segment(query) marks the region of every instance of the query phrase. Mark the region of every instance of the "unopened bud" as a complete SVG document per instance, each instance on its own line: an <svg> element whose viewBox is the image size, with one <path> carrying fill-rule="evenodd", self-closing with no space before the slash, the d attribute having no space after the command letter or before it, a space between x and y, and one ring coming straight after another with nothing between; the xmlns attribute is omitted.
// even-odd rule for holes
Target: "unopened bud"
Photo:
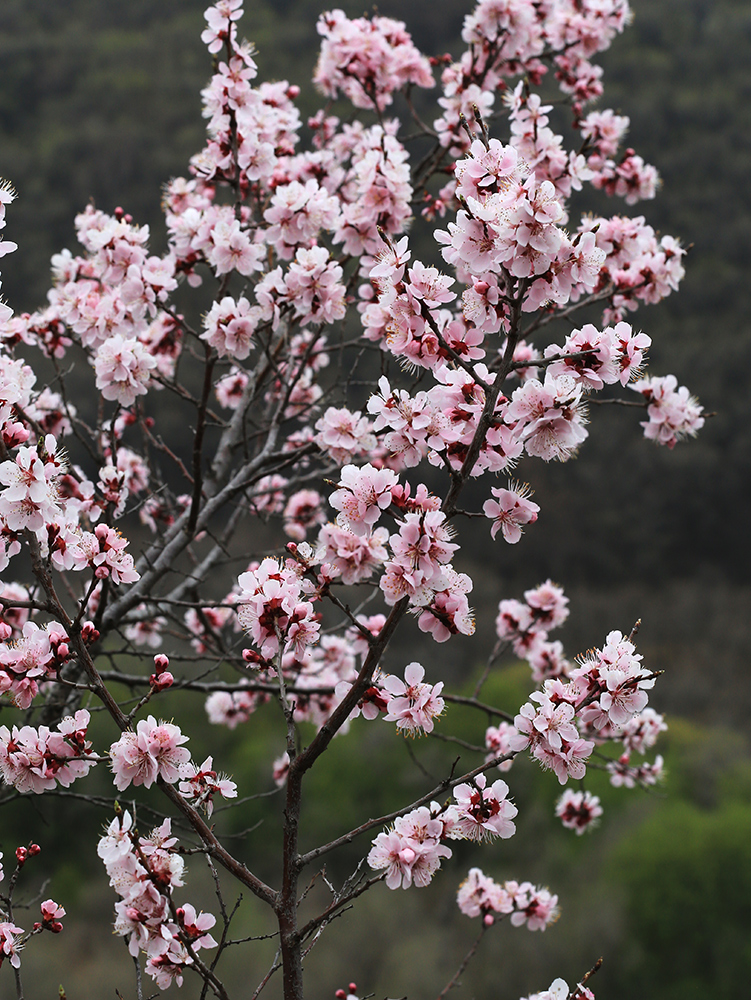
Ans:
<svg viewBox="0 0 751 1000"><path fill-rule="evenodd" d="M81 631L82 639L88 644L96 642L99 638L100 633L95 627L93 623L89 621L83 623Z"/></svg>
<svg viewBox="0 0 751 1000"><path fill-rule="evenodd" d="M158 674L152 674L150 677L150 683L156 692L167 689L174 683L174 676L168 671L163 671Z"/></svg>

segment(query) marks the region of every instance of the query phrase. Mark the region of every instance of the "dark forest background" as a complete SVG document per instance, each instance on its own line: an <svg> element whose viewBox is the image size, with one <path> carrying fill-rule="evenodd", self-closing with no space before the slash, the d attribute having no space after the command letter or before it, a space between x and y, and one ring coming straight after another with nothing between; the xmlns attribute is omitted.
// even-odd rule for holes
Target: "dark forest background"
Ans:
<svg viewBox="0 0 751 1000"><path fill-rule="evenodd" d="M549 576L566 586L573 612L563 637L570 654L602 642L605 632L644 619L639 644L651 667L666 670L653 699L675 725L666 745L671 774L664 801L645 796L604 821L594 862L575 844L559 848L537 867L552 884L588 889L587 918L565 918L547 936L549 952L530 982L506 963L509 949L527 963L539 943L508 934L491 967L482 966L470 982L476 996L516 997L524 990L543 989L557 973L573 979L584 970L560 966L575 941L586 964L586 943L597 926L617 963L602 972L598 998L722 999L745 994L751 967L751 755L751 680L748 676L751 618L749 495L751 488L751 248L751 7L746 0L632 0L634 23L603 57L605 92L601 104L631 117L629 143L660 171L664 184L656 199L627 210L691 246L681 291L656 307L643 307L631 320L652 337L651 371L675 373L714 415L697 438L669 452L646 443L631 412L595 411L591 434L577 461L563 465L523 464L518 475L532 483L543 514L519 546L487 549L486 538L466 551L464 567L474 577L480 641L488 642L498 596L513 596ZM199 93L211 70L200 37L204 0L128 0L3 0L0 10L0 176L10 179L18 193L4 234L21 248L3 262L3 296L17 312L43 304L52 253L74 245L73 216L91 199L107 212L120 204L151 231L155 251L165 244L159 189L171 176L186 174L188 158L204 143ZM242 22L242 33L255 42L261 79L287 79L302 86L302 114L315 112L322 100L308 85L317 54L319 0L253 0ZM418 45L429 54L459 51L459 33L469 0L379 0L379 12L405 20ZM452 943L454 913L440 910L436 938L419 937L444 983L451 972L444 954L462 954L461 945ZM429 996L406 943L378 945L405 970L400 989L412 998ZM366 903L365 929L348 932L353 954L366 950L367 933L387 919L377 901ZM532 815L531 842L545 824L555 790L546 782L545 801ZM351 977L346 960L331 955L328 960L334 989ZM420 901L404 894L405 925L419 922ZM111 921L109 898L90 903L96 920ZM78 966L99 969L80 938ZM362 0L338 3L351 17L364 12ZM597 205L610 214L626 211L621 201ZM10 976L1 973L0 996L10 996ZM367 972L377 980L381 961Z"/></svg>

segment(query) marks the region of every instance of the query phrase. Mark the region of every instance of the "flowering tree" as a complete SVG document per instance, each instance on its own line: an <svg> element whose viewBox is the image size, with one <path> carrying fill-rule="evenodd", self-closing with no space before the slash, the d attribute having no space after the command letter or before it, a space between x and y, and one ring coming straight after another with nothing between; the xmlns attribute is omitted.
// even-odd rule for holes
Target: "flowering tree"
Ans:
<svg viewBox="0 0 751 1000"><path fill-rule="evenodd" d="M287 1000L303 997L303 958L333 918L379 881L393 890L430 883L456 840L491 841L513 837L517 812L505 775L518 754L528 752L564 786L596 767L627 788L656 782L662 762L642 759L666 725L647 700L656 677L635 650L635 633L610 632L598 648L571 662L550 634L568 616L567 597L550 580L498 606L497 641L471 697L451 693L417 661L386 672L384 654L398 662L398 634L415 627L440 644L472 634L471 579L462 571L456 528L461 514L477 518L494 545L516 544L541 513L527 485L506 478L521 457L568 461L587 439L586 403L637 407L646 437L669 447L702 427L702 409L675 378L643 375L650 338L626 321L639 304L657 302L679 286L684 250L672 236L658 237L643 217L570 217L570 197L588 184L630 204L655 195L657 172L621 144L629 120L608 110L584 110L602 94L601 70L592 60L629 21L626 0L481 0L464 22L461 60L422 56L400 22L384 17L349 19L338 9L321 15L317 88L332 101L342 95L363 115L345 122L325 108L307 121L312 147L300 153L299 89L284 82L258 84L251 46L240 40L241 0L221 0L207 9L204 39L215 71L203 95L209 138L185 177L171 180L163 195L170 246L162 257L148 254L149 233L119 207L111 216L90 206L75 219L82 252L56 254L48 307L19 317L0 305L0 568L20 577L0 589L0 690L22 715L0 729L0 768L6 797L69 788L98 764L109 765L117 793L142 785L165 819L148 835L119 803L97 849L114 890L115 931L161 989L194 973L216 997L227 998L220 965L234 915L222 895L233 880L268 906L277 920L278 955L252 997L280 970ZM358 716L407 736L449 735L452 702L478 708L478 732L472 766L455 767L416 800L303 851L299 826L307 775ZM270 886L223 839L211 816L216 802L239 794L214 757L193 761L187 735L171 721L170 690L200 692L211 724L240 727L263 702L276 702L287 751L267 769L285 800L279 883ZM557 916L557 896L526 881L498 883L474 867L457 891L459 909L486 929L502 919L540 931ZM23 866L40 850L34 842L16 850L16 867L0 897L0 963L8 957L22 996L19 951L37 933L62 931L63 906L48 898L32 928L17 926L12 897ZM333 851L358 840L364 860L309 919L300 917L301 881ZM522 706L489 706L481 695L490 672L506 653L529 662L533 692ZM172 819L215 872L220 920L183 900L186 866ZM602 813L599 799L584 788L564 788L555 813L579 835ZM414 216L435 227L432 244L445 270L412 258ZM433 88L440 75L439 117L426 125L410 100L414 88ZM465 509L468 482L491 473L504 476L477 511ZM115 726L111 743L95 747L87 732L94 705L107 712ZM558 978L539 999L591 998L586 975L572 990ZM573 126L577 148L568 150L553 126L553 112ZM290 542L268 555L268 523L278 523ZM408 126L388 115L398 92L406 99ZM227 564L237 557L243 568L226 594ZM0 188L0 227L14 193ZM474 947L442 994L455 986Z"/></svg>

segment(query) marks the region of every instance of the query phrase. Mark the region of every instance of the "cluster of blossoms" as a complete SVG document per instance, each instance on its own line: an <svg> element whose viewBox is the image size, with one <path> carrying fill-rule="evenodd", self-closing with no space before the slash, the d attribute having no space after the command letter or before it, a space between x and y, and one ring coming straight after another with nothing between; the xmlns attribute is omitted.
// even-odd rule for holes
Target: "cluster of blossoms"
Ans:
<svg viewBox="0 0 751 1000"><path fill-rule="evenodd" d="M526 926L530 931L544 930L559 918L558 898L544 888L536 887L529 882L508 881L502 884L497 883L478 868L472 868L458 890L457 901L460 911L470 917L481 916L486 925L491 925L498 919L508 915L512 926Z"/></svg>
<svg viewBox="0 0 751 1000"><path fill-rule="evenodd" d="M466 595L473 588L469 576L454 570L450 560L459 546L452 541L455 532L439 508L439 501L421 483L413 496L400 484L393 470L367 465L360 468L350 465L344 467L337 490L330 496L330 503L339 513L337 520L341 527L355 536L368 540L368 557L358 561L367 564L368 572L375 561L371 555L373 546L377 545L383 572L379 584L387 605L392 606L405 598L411 610L417 615L419 629L431 633L436 642L443 642L456 633L473 634L474 624ZM383 513L391 508L399 530L389 535L387 531L374 528Z"/></svg>
<svg viewBox="0 0 751 1000"><path fill-rule="evenodd" d="M500 778L488 786L486 776L481 773L469 783L459 783L454 790L454 802L442 808L436 803L418 808L397 819L389 831L380 833L373 841L373 846L368 856L368 863L373 870L386 869L385 880L389 889L406 888L413 884L419 887L427 885L440 866L441 858L451 857L451 850L441 842L447 840L471 840L478 841L497 838L508 839L516 832L513 820L518 810L508 798L509 786Z"/></svg>
<svg viewBox="0 0 751 1000"><path fill-rule="evenodd" d="M639 302L655 304L677 289L685 273L682 262L686 251L673 236L665 235L658 239L653 228L646 223L644 217L614 216L610 218L598 217L583 218L578 230L582 235L593 234L596 248L605 252L606 256L599 273L597 292L609 292L610 304L603 312L603 322L615 322L622 320L625 314L638 308Z"/></svg>
<svg viewBox="0 0 751 1000"><path fill-rule="evenodd" d="M678 388L675 376L670 375L663 377L653 377L638 381L632 388L643 396L648 402L647 412L650 419L643 423L645 437L673 448L677 441L687 436L694 436L704 424L701 407L685 386Z"/></svg>
<svg viewBox="0 0 751 1000"><path fill-rule="evenodd" d="M324 636L319 645L299 652L288 651L281 658L281 667L287 698L297 722L311 722L321 726L349 692L357 678L357 654L364 658L368 646L358 648L358 632L353 628L347 637ZM397 730L408 737L432 732L435 719L443 713L446 704L441 696L443 681L433 685L424 682L425 670L418 662L406 665L403 679L391 674L379 674L350 713L351 720L361 715L369 721L380 717L387 722L395 722ZM234 728L238 723L247 721L258 706L268 700L268 693L240 688L232 692L218 691L210 695L205 704L210 722ZM361 623L374 637L385 619L380 615ZM247 661L255 667L263 666L263 660L248 650Z"/></svg>
<svg viewBox="0 0 751 1000"><path fill-rule="evenodd" d="M548 678L568 676L570 665L564 656L562 643L548 640L548 633L563 624L569 616L568 601L560 587L548 581L524 593L524 603L514 599L505 599L500 602L496 622L496 632L501 642L510 643L515 654L528 661L532 669L532 678L537 684Z"/></svg>
<svg viewBox="0 0 751 1000"><path fill-rule="evenodd" d="M287 81L257 84L252 47L237 36L242 0L220 0L207 9L203 41L216 59L203 99L208 136L185 178L173 178L163 194L169 244L163 256L149 254L149 232L119 207L109 214L90 206L75 219L81 251L53 257L53 288L43 311L15 316L0 303L0 572L28 545L36 584L6 583L0 591L0 692L25 711L49 691L49 707L85 688L102 693L95 662L106 639L107 657L154 657L139 677L114 672L135 694L132 716L109 709L124 732L109 750L114 788L164 786L218 859L198 809L211 818L216 797L237 798L236 784L215 770L212 756L193 764L180 727L137 712L176 685L163 642L173 636L195 659L236 670L234 684L201 680L209 721L233 728L277 694L290 725L313 724L315 751L359 717L384 720L408 737L431 733L450 696L413 660L400 675L385 672L380 658L405 613L439 644L474 632L470 577L461 571L454 524L464 483L489 473L509 475L520 458L567 462L587 440L587 398L631 386L646 411L645 437L670 447L703 426L703 410L674 377L643 376L650 339L624 319L641 304L657 302L679 287L685 250L638 218L571 218L569 198L588 184L630 204L655 195L657 172L622 143L629 121L609 110L584 110L603 90L594 57L625 27L627 0L479 0L463 27L466 50L456 62L422 56L401 22L383 17L350 19L339 9L322 15L316 85L330 99L341 95L378 119L369 126L320 111L308 121L313 147L300 151L299 89ZM604 764L613 785L647 786L658 781L663 762L635 763L666 726L646 702L653 680L630 639L611 631L603 647L572 663L549 634L568 618L568 599L551 580L499 604L497 644L529 662L535 690L515 716L485 730L485 764L452 781L453 798L407 811L374 839L367 860L391 888L428 885L456 840L485 841L512 837L517 813L505 780L484 774L527 749L563 783L583 776L596 746L620 741L622 753ZM185 871L169 820L141 839L130 814L120 812L98 847L117 895L115 930L163 989L192 967L221 995L196 952L211 946L214 918L172 900ZM89 714L82 708L56 726L0 726L0 773L19 792L41 792L83 777L98 759L87 737ZM498 884L474 867L457 894L462 913L543 930L557 917L557 897L527 882ZM433 150L412 171L400 121L384 117L400 89L434 86L433 66L443 67ZM36 375L19 354L29 348L58 363L84 358L101 404L95 418L72 405L69 392L36 389ZM513 545L541 513L529 487L510 480L480 501L486 530ZM289 540L285 555L252 558L222 601L207 595L227 554L245 550L249 517L276 523ZM148 415L160 390L190 411L192 465ZM422 185L426 218L448 217L434 235L445 270L413 259L407 234ZM366 351L380 351L380 378L367 399L356 363L348 371L348 307L355 303ZM581 834L603 813L596 795L566 789L555 807L563 825ZM279 913L296 913L298 871L285 870L284 889L269 892L240 862L227 866ZM534 92L554 76L583 141L574 152L555 129L556 103ZM295 839L297 757L291 740L272 768L276 786L288 783L287 834ZM196 331L179 314L172 293L206 283L214 294ZM152 536L137 564L115 524L136 511ZM584 322L555 343L546 334L552 320L597 303L602 322ZM402 474L426 462L449 475L444 499ZM25 931L0 919L0 958L16 966ZM500 91L509 121L506 144L486 130ZM62 907L48 899L33 930L59 931ZM203 390L188 389L183 370L203 359ZM568 1000L567 984L558 979L537 1000ZM160 462L173 463L187 485L177 494ZM0 185L0 230L13 194ZM397 383L396 365L417 377L408 390ZM328 601L345 617L329 628ZM589 1000L591 992L578 986L570 997ZM0 240L0 257L16 245Z"/></svg>
<svg viewBox="0 0 751 1000"><path fill-rule="evenodd" d="M0 772L4 782L22 793L32 792L38 794L60 786L67 789L75 780L86 775L98 760L92 751L92 744L86 738L90 717L88 712L82 709L76 712L75 716L63 718L54 731L45 726L0 727Z"/></svg>
<svg viewBox="0 0 751 1000"><path fill-rule="evenodd" d="M513 721L518 734L509 739L510 749L517 751L527 749L545 767L553 769L561 784L566 783L569 777L582 778L586 772L586 761L594 749L594 739L584 739L582 735L590 735L596 739L617 738L624 726L635 723L638 728L640 713L647 707L648 691L654 685L655 675L645 670L632 642L617 631L609 633L605 646L587 653L575 667L570 669L566 678L560 677L545 679L541 690L533 693Z"/></svg>
<svg viewBox="0 0 751 1000"><path fill-rule="evenodd" d="M606 766L609 774L611 784L615 787L633 788L638 785L646 788L654 785L664 778L664 762L662 756L658 755L652 763L645 762L638 765L631 765L629 754L624 754L617 760L608 762Z"/></svg>
<svg viewBox="0 0 751 1000"><path fill-rule="evenodd" d="M238 620L241 626L249 632L252 639L259 647L261 656L267 659L276 656L283 639L282 649L300 652L318 640L320 627L315 615L312 603L303 599L303 582L295 564L290 559L285 566L272 558L265 558L256 570L249 570L238 578Z"/></svg>
<svg viewBox="0 0 751 1000"><path fill-rule="evenodd" d="M15 194L10 186L7 182L3 181L0 185L0 229L5 228L6 222L6 205L11 203L15 199ZM0 237L0 258L18 249L18 245L14 242L5 240ZM10 317L11 311L4 303L0 309L0 319L4 321Z"/></svg>
<svg viewBox="0 0 751 1000"><path fill-rule="evenodd" d="M498 3L493 0L480 0L473 13L465 18L462 38L468 47L458 62L448 65L442 73L443 95L438 102L444 109L443 116L434 123L443 145L460 152L469 143L461 127L461 114L469 120L474 104L478 104L484 117L493 109L496 91L504 89L505 78L525 75L538 82L548 70L541 58L546 53L552 54L555 76L561 90L571 98L575 113L580 113L583 104L602 94L601 69L590 61L592 56L608 47L615 35L623 30L628 21L630 10L626 0L610 0L596 4L580 4L572 0L562 0L540 7L528 0Z"/></svg>
<svg viewBox="0 0 751 1000"><path fill-rule="evenodd" d="M135 731L126 730L118 741L112 744L109 750L115 785L121 792L130 785L150 787L158 777L170 784L174 784L181 778L191 779L190 752L182 745L189 740L176 725L156 720L152 715L145 720L139 721Z"/></svg>
<svg viewBox="0 0 751 1000"><path fill-rule="evenodd" d="M114 529L104 524L98 525L92 533L79 523L81 516L95 521L108 502L115 501L120 510L128 491L124 489L126 474L108 466L101 470L99 486L103 500L102 506L93 501L94 488L89 481L79 482L69 473L64 451L51 433L32 446L19 446L13 458L0 463L0 529L2 536L0 547L0 563L7 567L10 558L21 551L20 538L25 530L33 532L42 556L49 557L56 569L82 572L90 568L98 579L110 578L114 584L135 582L139 576L132 557L126 550L129 542ZM133 484L136 473L131 469L127 480Z"/></svg>
<svg viewBox="0 0 751 1000"><path fill-rule="evenodd" d="M419 663L411 663L405 668L404 681L395 676L389 675L382 679L379 687L386 692L388 713L384 717L385 721L395 721L398 730L409 735L432 732L434 724L433 720L442 714L445 704L439 693L443 690L443 681L433 686L423 682L425 671Z"/></svg>
<svg viewBox="0 0 751 1000"><path fill-rule="evenodd" d="M332 97L339 91L346 95L355 107L385 109L393 100L393 92L410 83L426 88L435 86L429 60L416 49L403 23L386 17L349 19L338 9L321 16L317 29L324 39L314 80L324 93Z"/></svg>
<svg viewBox="0 0 751 1000"><path fill-rule="evenodd" d="M174 982L181 986L185 968L195 963L195 952L202 948L213 948L218 945L209 932L216 922L211 913L197 913L189 902L176 907L173 901L173 890L184 885L185 862L177 850L177 838L171 834L171 822L168 818L147 837L140 838L134 829L132 815L127 811L115 817L98 843L98 854L120 899L116 904L115 933L127 939L130 954L135 958L142 952L146 955L145 969L161 989L165 989Z"/></svg>
<svg viewBox="0 0 751 1000"><path fill-rule="evenodd" d="M70 655L68 636L58 623L52 622L41 628L32 621L26 620L22 626L20 635L15 637L11 626L5 622L0 622L0 693L8 693L14 704L21 709L28 708L38 693L40 683L56 678L61 667L68 659Z"/></svg>

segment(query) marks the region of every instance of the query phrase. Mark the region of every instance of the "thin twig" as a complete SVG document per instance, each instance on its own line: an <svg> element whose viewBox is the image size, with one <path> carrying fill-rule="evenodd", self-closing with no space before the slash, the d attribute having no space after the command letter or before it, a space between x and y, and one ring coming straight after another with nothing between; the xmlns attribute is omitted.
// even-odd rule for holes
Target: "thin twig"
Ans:
<svg viewBox="0 0 751 1000"><path fill-rule="evenodd" d="M464 957L453 977L452 977L438 996L436 1000L443 1000L452 989L460 984L459 981L460 977L476 953L487 928L483 921L480 933L471 947Z"/></svg>

